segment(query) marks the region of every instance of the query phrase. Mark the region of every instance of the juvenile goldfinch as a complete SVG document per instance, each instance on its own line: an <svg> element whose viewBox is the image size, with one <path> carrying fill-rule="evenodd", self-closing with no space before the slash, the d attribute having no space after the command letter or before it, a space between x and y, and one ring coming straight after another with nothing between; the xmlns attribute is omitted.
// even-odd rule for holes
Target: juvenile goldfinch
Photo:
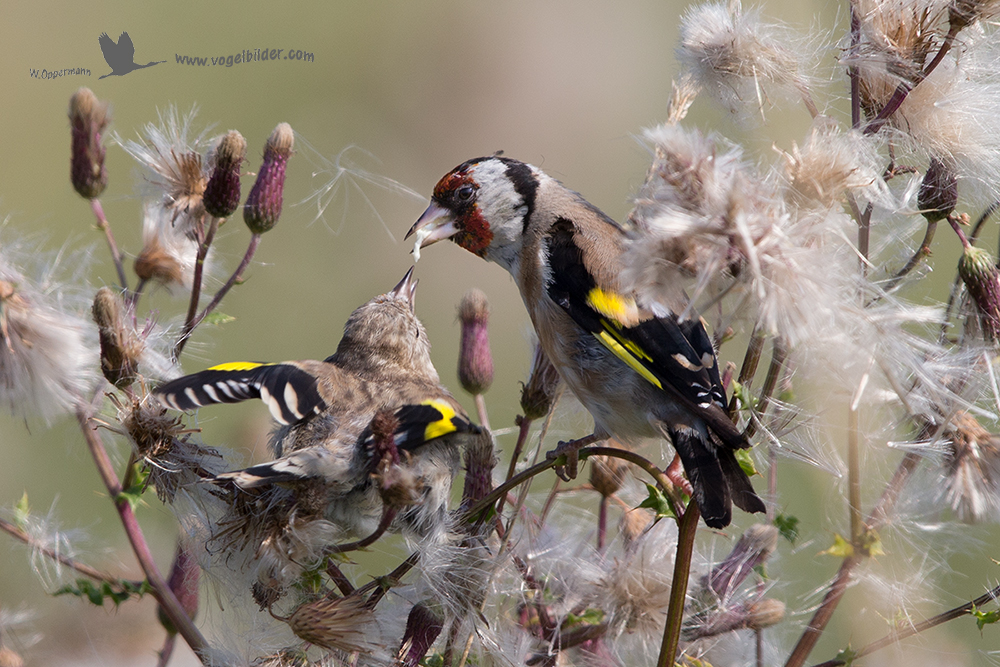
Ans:
<svg viewBox="0 0 1000 667"><path fill-rule="evenodd" d="M415 249L449 238L462 247L508 270L517 284L544 352L595 420L595 433L577 444L615 436L626 441L647 437L669 437L681 460L706 524L717 529L730 524L732 503L751 513L766 509L734 456L734 450L750 446L729 418L714 349L700 318L679 319L688 302L679 285L669 299L650 303L622 287L623 254L632 239L627 231L577 194L531 165L497 155L466 161L442 178L435 187L430 205L406 236L416 235Z"/></svg>
<svg viewBox="0 0 1000 667"><path fill-rule="evenodd" d="M322 496L325 518L358 536L370 535L378 526L384 506L372 477L378 464L373 451L372 421L378 413L394 414L393 439L401 454L418 503L398 516L392 528L412 528L423 534L445 517L453 479L458 470L464 434L478 430L439 379L430 357L430 344L423 326L413 312L416 283L411 269L392 291L374 298L355 310L348 320L336 353L322 361L295 361L276 363L227 363L163 384L154 391L166 406L185 411L216 403L232 403L254 398L263 400L280 426L273 432L271 444L276 460L215 477L215 481L248 490L278 485L309 492L312 504L318 491Z"/></svg>

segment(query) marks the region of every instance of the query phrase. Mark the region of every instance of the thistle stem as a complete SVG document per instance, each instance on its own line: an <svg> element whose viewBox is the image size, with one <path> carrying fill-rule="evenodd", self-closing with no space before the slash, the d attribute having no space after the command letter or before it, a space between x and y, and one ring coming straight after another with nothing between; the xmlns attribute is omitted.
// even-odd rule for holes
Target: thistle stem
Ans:
<svg viewBox="0 0 1000 667"><path fill-rule="evenodd" d="M691 564L696 530L700 516L700 510L696 502L692 499L679 523L677 548L666 622L657 667L672 667L676 661Z"/></svg>
<svg viewBox="0 0 1000 667"><path fill-rule="evenodd" d="M884 637L869 644L857 651L854 655L854 659L860 658L914 635L952 620L968 615L972 609L997 600L1000 595L1000 586L997 586L981 596L971 601L935 616L925 621L890 633ZM837 667L847 664L843 659L833 659L813 666L817 667Z"/></svg>
<svg viewBox="0 0 1000 667"><path fill-rule="evenodd" d="M76 415L94 462L119 515L122 524L133 551L152 589L152 594L174 626L203 663L208 665L208 643L187 614L168 585L158 568L130 504L122 495L122 488L100 436L90 424L90 418L82 411L78 411Z"/></svg>
<svg viewBox="0 0 1000 667"><path fill-rule="evenodd" d="M218 219L212 217L208 230L204 230L204 219L199 221L199 232L200 240L196 256L189 305L184 326L175 351L175 358L179 357L185 341L194 327L194 321L201 295L204 267L207 254L218 228Z"/></svg>
<svg viewBox="0 0 1000 667"><path fill-rule="evenodd" d="M190 326L186 323L177 342L174 352L175 359L179 357L186 343L194 329L216 308L235 283L239 280L251 261L259 245L261 234L253 234L246 252L240 264L224 285L215 295L208 305L190 322Z"/></svg>
<svg viewBox="0 0 1000 667"><path fill-rule="evenodd" d="M120 592L126 592L126 587L139 588L143 582L139 581L127 580L107 574L90 566L58 553L52 549L42 544L12 523L0 518L0 530L19 540L47 558L58 562L96 581L107 583Z"/></svg>
<svg viewBox="0 0 1000 667"><path fill-rule="evenodd" d="M106 217L99 199L95 198L90 199L91 208L97 220L97 226L104 233L118 276L119 282L123 290L128 291L128 284L120 252L109 223Z"/></svg>

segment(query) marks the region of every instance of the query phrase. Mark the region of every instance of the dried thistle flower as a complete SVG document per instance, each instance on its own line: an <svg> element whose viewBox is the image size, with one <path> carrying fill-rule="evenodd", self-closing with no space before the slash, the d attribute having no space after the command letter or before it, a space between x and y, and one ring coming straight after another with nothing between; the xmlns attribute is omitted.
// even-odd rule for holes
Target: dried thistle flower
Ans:
<svg viewBox="0 0 1000 667"><path fill-rule="evenodd" d="M921 182L918 194L918 207L928 222L936 222L942 220L952 213L958 201L958 192L957 177L953 169L949 168L944 161L932 157L930 164Z"/></svg>
<svg viewBox="0 0 1000 667"><path fill-rule="evenodd" d="M536 344L532 365L527 383L522 386L521 400L520 402L524 417L528 419L538 419L547 415L557 395L561 379L557 371L545 354L540 345Z"/></svg>
<svg viewBox="0 0 1000 667"><path fill-rule="evenodd" d="M231 129L220 141L211 159L211 173L204 191L204 206L209 215L219 218L226 218L234 213L239 206L240 196L240 169L246 157L247 143L243 136L237 131Z"/></svg>
<svg viewBox="0 0 1000 667"><path fill-rule="evenodd" d="M488 330L489 307L486 295L480 290L473 288L464 294L459 307L459 318L461 322L461 339L458 374L461 385L469 393L474 395L486 393L493 381L494 369L489 343Z"/></svg>
<svg viewBox="0 0 1000 667"><path fill-rule="evenodd" d="M118 412L117 419L122 428L107 427L128 436L148 475L146 483L154 486L161 501L172 503L177 492L182 486L213 477L222 461L221 455L213 448L202 446L190 441L190 434L196 430L186 428L179 417L173 416L154 398L143 389L141 398L137 395L130 398L125 402L115 394L110 397Z"/></svg>
<svg viewBox="0 0 1000 667"><path fill-rule="evenodd" d="M170 575L167 582L168 586L177 598L181 607L190 619L194 619L197 614L199 603L199 581L201 569L189 544L182 540L178 542ZM177 630L161 606L158 605L157 612L159 621L170 634L176 634Z"/></svg>
<svg viewBox="0 0 1000 667"><path fill-rule="evenodd" d="M140 357L144 349L144 344L133 327L126 323L126 308L119 294L110 288L104 286L95 295L92 311L94 320L98 326L101 351L101 369L106 379L121 390L135 382Z"/></svg>
<svg viewBox="0 0 1000 667"><path fill-rule="evenodd" d="M194 138L190 136L196 108L180 119L175 107L170 107L160 114L159 125L147 124L139 141L124 141L116 137L119 144L142 165L153 173L147 180L159 206L169 213L170 224L177 226L182 234L192 239L196 238L196 225L205 213L203 198L208 179L202 154L206 147L203 132Z"/></svg>
<svg viewBox="0 0 1000 667"><path fill-rule="evenodd" d="M266 143L262 164L256 180L244 205L244 219L251 232L255 234L263 234L275 226L280 216L282 207L284 182L287 162L292 153L294 141L294 134L289 124L281 123L273 131Z"/></svg>
<svg viewBox="0 0 1000 667"><path fill-rule="evenodd" d="M404 635L399 649L396 656L396 663L402 667L416 667L426 655L443 629L444 625L443 620L423 603L417 603L411 609L408 615Z"/></svg>
<svg viewBox="0 0 1000 667"><path fill-rule="evenodd" d="M590 483L598 493L605 497L609 497L613 495L620 489L626 478L628 471L628 465L621 459L603 456L593 456L588 459L590 466ZM618 444L609 441L608 446L615 446Z"/></svg>
<svg viewBox="0 0 1000 667"><path fill-rule="evenodd" d="M375 620L374 613L367 607L365 598L358 594L345 597L326 597L301 605L288 617L284 619L296 636L306 641L327 649L353 653L371 654L377 647L377 638L374 632Z"/></svg>
<svg viewBox="0 0 1000 667"><path fill-rule="evenodd" d="M996 516L1000 508L1000 438L988 431L968 412L959 411L951 420L945 433L951 438L944 457L945 477L945 498L960 520L967 523L976 523Z"/></svg>
<svg viewBox="0 0 1000 667"><path fill-rule="evenodd" d="M37 413L48 418L76 407L89 383L88 369L95 361L86 343L86 322L71 314L49 306L42 294L35 291L25 277L12 267L5 266L0 257L0 400L12 413L22 415Z"/></svg>
<svg viewBox="0 0 1000 667"><path fill-rule="evenodd" d="M188 289L193 278L197 255L198 243L180 226L174 224L172 211L154 203L147 203L144 213L142 232L143 246L134 263L134 271L144 281L152 280L168 287L175 285ZM211 257L212 250L210 247L205 270L211 272Z"/></svg>
<svg viewBox="0 0 1000 667"><path fill-rule="evenodd" d="M69 115L71 126L71 181L75 190L84 198L93 199L101 195L108 183L108 176L105 164L106 149L102 144L102 135L110 119L108 105L98 100L90 88L81 88L71 97Z"/></svg>

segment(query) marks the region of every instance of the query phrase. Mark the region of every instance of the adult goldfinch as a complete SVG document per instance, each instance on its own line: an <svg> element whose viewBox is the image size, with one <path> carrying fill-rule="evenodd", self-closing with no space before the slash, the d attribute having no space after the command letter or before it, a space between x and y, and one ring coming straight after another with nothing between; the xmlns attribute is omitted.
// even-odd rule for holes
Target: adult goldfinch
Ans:
<svg viewBox="0 0 1000 667"><path fill-rule="evenodd" d="M370 535L379 524L383 506L372 476L379 461L374 460L372 426L376 414L393 414L394 442L403 455L417 501L414 507L400 513L394 528L412 527L424 533L446 515L452 482L460 463L460 447L465 433L478 430L442 383L430 359L430 345L424 328L413 312L416 283L411 269L393 290L356 308L348 320L336 352L323 361L295 361L276 363L226 363L161 385L155 392L168 407L185 411L216 403L232 403L256 397L263 400L280 426L274 431L271 444L276 460L219 476L214 480L248 490L277 485L308 490L315 504L315 493L322 493L326 518L357 536Z"/></svg>
<svg viewBox="0 0 1000 667"><path fill-rule="evenodd" d="M468 250L507 269L516 282L543 349L566 382L595 419L595 434L583 441L614 436L623 440L668 436L680 458L707 526L721 528L730 524L732 503L751 513L766 509L736 459L733 451L750 446L728 416L714 348L699 318L679 319L688 304L680 286L666 300L646 301L624 288L621 278L625 248L632 240L628 232L580 196L531 165L496 155L465 161L441 179L435 187L430 205L410 230L418 248L449 238Z"/></svg>

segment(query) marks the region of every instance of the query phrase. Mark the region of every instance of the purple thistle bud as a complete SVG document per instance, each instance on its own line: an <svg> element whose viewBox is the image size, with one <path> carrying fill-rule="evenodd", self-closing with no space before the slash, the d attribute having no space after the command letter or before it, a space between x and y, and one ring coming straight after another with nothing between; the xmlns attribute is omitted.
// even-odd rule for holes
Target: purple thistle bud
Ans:
<svg viewBox="0 0 1000 667"><path fill-rule="evenodd" d="M539 345L536 345L532 366L527 384L523 385L521 397L521 406L525 419L538 419L548 414L558 389L561 380L557 371Z"/></svg>
<svg viewBox="0 0 1000 667"><path fill-rule="evenodd" d="M203 205L208 213L217 218L226 218L233 214L239 205L241 191L240 186L240 169L246 157L247 145L243 136L237 131L231 130L220 141L213 159L214 164L203 197Z"/></svg>
<svg viewBox="0 0 1000 667"><path fill-rule="evenodd" d="M256 180L244 205L244 220L253 234L263 234L275 226L280 216L283 200L283 191L287 161L292 152L294 141L294 134L289 124L281 123L274 129L265 146L263 161Z"/></svg>
<svg viewBox="0 0 1000 667"><path fill-rule="evenodd" d="M71 126L71 181L75 190L85 199L93 199L99 196L107 186L108 176L105 166L105 147L101 144L102 134L110 119L108 104L99 101L89 88L81 88L71 97L69 115Z"/></svg>
<svg viewBox="0 0 1000 667"><path fill-rule="evenodd" d="M920 211L929 222L936 222L948 216L955 208L958 198L957 178L955 172L944 163L936 158L932 158L930 165L923 178L918 194L918 206Z"/></svg>
<svg viewBox="0 0 1000 667"><path fill-rule="evenodd" d="M182 539L178 544L172 569L168 581L168 586L177 598L182 608L191 620L195 619L198 609L200 568L189 546ZM176 634L177 630L162 608L158 607L157 613L160 622L170 634Z"/></svg>
<svg viewBox="0 0 1000 667"><path fill-rule="evenodd" d="M481 290L471 289L463 296L459 308L459 316L461 323L461 342L458 369L458 377L463 388L472 395L483 394L488 390L493 381L494 369L489 342L488 327L489 309L487 297Z"/></svg>
<svg viewBox="0 0 1000 667"><path fill-rule="evenodd" d="M423 604L417 603L411 609L408 615L404 636L399 650L396 657L396 664L402 667L416 667L424 657L433 645L443 628L443 621L436 614Z"/></svg>
<svg viewBox="0 0 1000 667"><path fill-rule="evenodd" d="M92 308L93 319L98 326L101 351L101 369L106 379L120 389L127 387L135 381L139 358L143 352L144 344L134 329L126 324L125 315L125 307L119 294L110 288L104 286L96 293Z"/></svg>
<svg viewBox="0 0 1000 667"><path fill-rule="evenodd" d="M724 561L715 567L701 583L705 588L710 589L722 600L727 600L733 590L740 585L753 569L767 560L777 546L778 530L773 525L763 524L754 524L745 531Z"/></svg>
<svg viewBox="0 0 1000 667"><path fill-rule="evenodd" d="M975 304L984 333L990 340L1000 340L1000 271L989 252L971 245L965 248L959 262L958 271Z"/></svg>

